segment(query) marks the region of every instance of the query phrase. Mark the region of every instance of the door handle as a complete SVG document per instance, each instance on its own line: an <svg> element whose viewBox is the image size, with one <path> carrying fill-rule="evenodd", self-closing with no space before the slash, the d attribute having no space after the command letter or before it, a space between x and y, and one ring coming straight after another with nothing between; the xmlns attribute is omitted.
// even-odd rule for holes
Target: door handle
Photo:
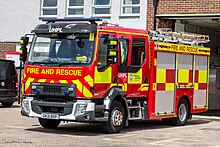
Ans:
<svg viewBox="0 0 220 147"><path fill-rule="evenodd" d="M118 81L118 77L114 77L113 79L113 83L117 83Z"/></svg>

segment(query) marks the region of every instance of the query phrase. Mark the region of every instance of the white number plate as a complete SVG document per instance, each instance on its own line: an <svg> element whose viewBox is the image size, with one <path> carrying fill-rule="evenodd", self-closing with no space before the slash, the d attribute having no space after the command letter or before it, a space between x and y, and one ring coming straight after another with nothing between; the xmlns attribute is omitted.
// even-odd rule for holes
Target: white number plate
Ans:
<svg viewBox="0 0 220 147"><path fill-rule="evenodd" d="M42 118L51 119L59 119L59 115L58 114L48 113L42 113Z"/></svg>

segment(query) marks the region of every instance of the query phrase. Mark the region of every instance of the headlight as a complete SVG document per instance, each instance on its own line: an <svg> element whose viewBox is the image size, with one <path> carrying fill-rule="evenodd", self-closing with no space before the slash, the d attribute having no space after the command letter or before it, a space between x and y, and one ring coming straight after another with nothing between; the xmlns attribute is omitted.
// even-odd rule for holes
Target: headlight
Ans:
<svg viewBox="0 0 220 147"><path fill-rule="evenodd" d="M29 105L29 101L25 99L23 99L22 104L22 110L26 112L26 113L30 113Z"/></svg>
<svg viewBox="0 0 220 147"><path fill-rule="evenodd" d="M4 87L5 86L5 82L1 82L1 86Z"/></svg>
<svg viewBox="0 0 220 147"><path fill-rule="evenodd" d="M84 114L86 111L86 109L87 105L85 104L76 104L75 116L79 116Z"/></svg>

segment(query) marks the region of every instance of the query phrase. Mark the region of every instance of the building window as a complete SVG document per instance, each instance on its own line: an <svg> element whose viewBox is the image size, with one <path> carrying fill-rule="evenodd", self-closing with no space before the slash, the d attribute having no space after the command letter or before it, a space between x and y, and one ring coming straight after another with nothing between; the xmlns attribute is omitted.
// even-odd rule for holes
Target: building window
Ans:
<svg viewBox="0 0 220 147"><path fill-rule="evenodd" d="M140 0L123 0L122 5L122 15L139 15L140 13Z"/></svg>
<svg viewBox="0 0 220 147"><path fill-rule="evenodd" d="M57 16L57 0L42 0L42 16Z"/></svg>
<svg viewBox="0 0 220 147"><path fill-rule="evenodd" d="M68 0L68 4L67 9L68 7L68 13L67 11L68 16L82 16L84 11L84 0Z"/></svg>
<svg viewBox="0 0 220 147"><path fill-rule="evenodd" d="M111 0L93 0L93 15L103 15L107 16L106 15L110 16L111 12Z"/></svg>

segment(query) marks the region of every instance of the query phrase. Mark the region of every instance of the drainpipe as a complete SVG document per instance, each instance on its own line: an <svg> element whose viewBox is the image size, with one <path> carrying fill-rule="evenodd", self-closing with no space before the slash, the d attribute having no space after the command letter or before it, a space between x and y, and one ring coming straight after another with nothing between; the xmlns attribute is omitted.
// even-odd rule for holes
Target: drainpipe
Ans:
<svg viewBox="0 0 220 147"><path fill-rule="evenodd" d="M156 30L156 22L157 8L159 0L153 0L154 12L154 30Z"/></svg>

